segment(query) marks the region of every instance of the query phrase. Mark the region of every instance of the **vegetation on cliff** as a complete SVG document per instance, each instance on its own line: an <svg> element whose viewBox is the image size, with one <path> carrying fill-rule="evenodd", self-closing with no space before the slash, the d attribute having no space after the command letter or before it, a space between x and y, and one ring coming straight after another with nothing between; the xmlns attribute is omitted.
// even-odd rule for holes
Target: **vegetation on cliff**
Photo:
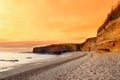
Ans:
<svg viewBox="0 0 120 80"><path fill-rule="evenodd" d="M108 14L108 16L104 23L103 24L99 29L97 35L96 43L96 47L97 51L107 51L111 52L116 51L120 51L120 1L117 6L114 8L112 10L110 14Z"/></svg>
<svg viewBox="0 0 120 80"><path fill-rule="evenodd" d="M112 21L119 18L120 16L120 1L117 6L113 7L111 11L108 15L107 18L100 28L98 30L98 34L96 35L100 36L101 35L100 31L101 33L101 30L105 30L107 25Z"/></svg>

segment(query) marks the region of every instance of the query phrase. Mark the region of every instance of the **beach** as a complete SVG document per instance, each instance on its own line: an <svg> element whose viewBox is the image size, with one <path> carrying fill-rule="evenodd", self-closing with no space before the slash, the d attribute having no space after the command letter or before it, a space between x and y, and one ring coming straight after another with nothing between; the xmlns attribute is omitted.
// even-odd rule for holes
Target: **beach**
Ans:
<svg viewBox="0 0 120 80"><path fill-rule="evenodd" d="M42 64L38 62L34 63L25 64L21 66L19 66L15 68L5 72L1 72L0 75L0 80L119 80L120 78L120 54L119 52L103 53L99 54L101 53L87 52L77 52L74 54L66 57L62 57L55 59L52 60Z"/></svg>

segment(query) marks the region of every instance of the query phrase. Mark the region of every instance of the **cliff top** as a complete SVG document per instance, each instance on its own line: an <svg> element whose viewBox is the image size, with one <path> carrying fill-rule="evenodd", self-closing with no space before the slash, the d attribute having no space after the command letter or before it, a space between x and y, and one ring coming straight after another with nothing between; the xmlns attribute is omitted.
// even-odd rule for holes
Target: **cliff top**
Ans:
<svg viewBox="0 0 120 80"><path fill-rule="evenodd" d="M119 18L120 16L120 2L118 2L118 5L116 7L112 8L111 12L108 14L107 18L100 28L99 28L97 33L99 33L96 35L100 36L101 34L100 33L101 31L106 29L106 25L108 25L108 23Z"/></svg>

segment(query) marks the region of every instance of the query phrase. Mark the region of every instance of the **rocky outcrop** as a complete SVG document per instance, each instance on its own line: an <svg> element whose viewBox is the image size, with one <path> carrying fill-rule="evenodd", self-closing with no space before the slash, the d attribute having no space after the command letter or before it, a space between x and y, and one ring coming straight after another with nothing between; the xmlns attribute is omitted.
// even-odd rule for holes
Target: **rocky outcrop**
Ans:
<svg viewBox="0 0 120 80"><path fill-rule="evenodd" d="M33 53L44 53L57 54L61 54L67 52L80 51L80 49L81 45L79 44L60 44L56 45L52 45L43 47L36 47L33 49Z"/></svg>
<svg viewBox="0 0 120 80"><path fill-rule="evenodd" d="M107 18L103 24L98 30L97 33L97 37L95 38L90 38L86 40L83 44L82 48L80 49L83 51L92 51L103 52L107 52L120 51L120 2L111 12L108 16Z"/></svg>
<svg viewBox="0 0 120 80"><path fill-rule="evenodd" d="M94 38L88 38L83 44L81 48L81 51L87 51L88 52L93 51L93 46L95 45L96 41L96 37L92 37Z"/></svg>

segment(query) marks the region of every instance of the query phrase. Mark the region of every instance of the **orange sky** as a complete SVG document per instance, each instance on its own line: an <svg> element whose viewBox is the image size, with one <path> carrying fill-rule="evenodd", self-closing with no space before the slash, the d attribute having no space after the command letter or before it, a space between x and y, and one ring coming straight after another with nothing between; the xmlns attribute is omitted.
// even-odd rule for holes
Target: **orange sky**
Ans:
<svg viewBox="0 0 120 80"><path fill-rule="evenodd" d="M0 46L1 48L5 47L9 47L13 46L15 47L19 47L19 45L22 45L22 47L34 46L54 43L64 43L81 42L85 40L86 38L96 36L96 32L98 28L104 21L107 15L110 11L112 6L116 4L119 1L117 0L0 0Z"/></svg>

